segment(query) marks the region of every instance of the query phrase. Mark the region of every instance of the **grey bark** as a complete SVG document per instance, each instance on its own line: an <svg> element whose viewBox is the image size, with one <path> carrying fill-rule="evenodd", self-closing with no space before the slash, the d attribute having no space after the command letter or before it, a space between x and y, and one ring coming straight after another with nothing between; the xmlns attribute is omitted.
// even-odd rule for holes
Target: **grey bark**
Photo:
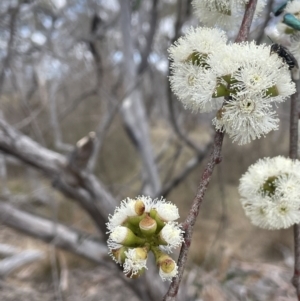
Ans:
<svg viewBox="0 0 300 301"><path fill-rule="evenodd" d="M63 225L57 223L54 229L54 222L41 217L36 216L18 209L4 202L0 202L0 219L1 223L25 233L36 238L38 238L46 242L52 242L57 246L61 248L72 252L90 260L100 263L103 259L107 257L107 248L103 243L87 238L83 234Z"/></svg>
<svg viewBox="0 0 300 301"><path fill-rule="evenodd" d="M89 213L95 223L102 233L106 233L106 228L105 223L109 214L113 212L116 205L116 201L113 197L98 180L95 176L89 173L79 171L75 171L70 168L70 163L67 158L58 153L47 149L35 142L30 138L22 134L11 127L5 121L0 119L0 151L14 156L25 163L40 170L50 178L53 182L54 187L59 190L65 195L74 199Z"/></svg>
<svg viewBox="0 0 300 301"><path fill-rule="evenodd" d="M41 252L36 250L26 250L20 253L4 259L0 261L0 277L5 277L7 276L18 269L24 266L37 260L42 259L45 255Z"/></svg>
<svg viewBox="0 0 300 301"><path fill-rule="evenodd" d="M144 105L141 94L137 87L133 88L137 80L137 74L136 65L133 58L134 50L134 45L131 33L131 25L130 4L130 0L120 0L121 12L121 29L123 41L123 62L124 86L125 90L132 91L122 105L121 112L126 128L136 145L136 147L140 154L142 162L142 167L145 183L146 183L144 191L145 194L155 195L159 191L161 186L159 176L155 162L154 155L150 139L148 123Z"/></svg>

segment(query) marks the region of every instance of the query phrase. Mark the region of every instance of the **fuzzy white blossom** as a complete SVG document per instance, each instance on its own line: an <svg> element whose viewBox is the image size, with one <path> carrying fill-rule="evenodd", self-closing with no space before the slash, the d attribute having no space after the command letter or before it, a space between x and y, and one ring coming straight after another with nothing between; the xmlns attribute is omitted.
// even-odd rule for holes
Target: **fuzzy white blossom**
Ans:
<svg viewBox="0 0 300 301"><path fill-rule="evenodd" d="M207 59L207 63L210 67L212 71L216 74L217 77L221 77L226 75L230 75L239 69L241 65L240 58L240 56L242 52L240 49L240 44L234 43L235 44L231 44L225 45L223 46L221 51L215 51L211 53Z"/></svg>
<svg viewBox="0 0 300 301"><path fill-rule="evenodd" d="M126 275L130 275L130 277L131 277L138 274L142 269L147 269L146 262L147 264L147 256L144 256L144 252L140 249L139 249L133 248L135 249L129 249L129 250L125 252L126 257L125 261L123 265L124 273Z"/></svg>
<svg viewBox="0 0 300 301"><path fill-rule="evenodd" d="M126 237L128 233L128 228L120 226L117 226L110 235L110 239L116 242L117 243L122 243Z"/></svg>
<svg viewBox="0 0 300 301"><path fill-rule="evenodd" d="M172 74L170 77L170 82L172 90L181 101L186 109L189 109L195 112L205 112L220 108L222 103L219 99L213 97L216 90L219 84L216 75L209 69L202 68L189 63L183 63L179 64L174 64L172 67Z"/></svg>
<svg viewBox="0 0 300 301"><path fill-rule="evenodd" d="M218 130L225 130L232 138L240 144L244 144L265 135L269 132L278 128L278 119L274 110L274 104L284 101L295 92L295 85L291 78L288 66L277 53L270 53L270 47L266 45L257 45L253 42L245 42L238 44L225 44L226 38L223 32L216 29L199 28L193 30L189 30L188 34L180 39L169 49L171 62L171 72L170 81L172 90L183 104L185 108L197 112L208 112L218 108L220 115L212 121ZM201 37L196 46L197 36Z"/></svg>
<svg viewBox="0 0 300 301"><path fill-rule="evenodd" d="M163 228L160 233L161 238L168 244L166 246L161 244L160 248L165 251L169 252L173 249L178 247L182 244L183 240L183 231L178 225L178 223L174 222L168 222Z"/></svg>
<svg viewBox="0 0 300 301"><path fill-rule="evenodd" d="M267 158L261 159L250 167L240 180L239 190L241 197L241 202L246 214L250 219L253 224L266 229L276 229L287 228L300 221L300 162L297 160L294 161L290 159L279 156L274 158Z"/></svg>
<svg viewBox="0 0 300 301"><path fill-rule="evenodd" d="M233 140L233 142L238 142L239 146L245 144L262 136L264 136L271 131L278 129L279 120L275 112L271 108L270 104L260 95L254 94L243 94L235 96L230 100L225 102L218 116L213 119L213 123L218 131L226 131Z"/></svg>
<svg viewBox="0 0 300 301"><path fill-rule="evenodd" d="M219 83L216 73L211 70L206 62L210 55L216 51L222 52L223 47L226 47L227 38L224 32L218 29L204 28L199 27L195 29L191 28L184 37L182 37L169 48L169 52L171 61L171 69L170 82L172 90L183 104L185 108L190 109L195 112L208 112L215 109L220 109L222 102L221 98L215 96Z"/></svg>
<svg viewBox="0 0 300 301"><path fill-rule="evenodd" d="M222 50L223 45L226 45L227 37L224 31L214 28L199 27L195 28L191 27L184 36L180 37L168 50L170 58L174 63L182 63L186 62L190 60L192 54L207 55L215 51Z"/></svg>
<svg viewBox="0 0 300 301"><path fill-rule="evenodd" d="M192 4L196 15L200 21L203 25L211 27L215 26L220 27L226 30L230 30L237 29L241 24L246 4L250 1L244 0L193 0ZM258 17L261 13L266 4L266 0L258 0L255 13L254 18Z"/></svg>
<svg viewBox="0 0 300 301"><path fill-rule="evenodd" d="M294 0L296 1L288 1L288 2L284 10L285 13L287 13L294 14L297 18L300 12L300 1L298 0Z"/></svg>
<svg viewBox="0 0 300 301"><path fill-rule="evenodd" d="M167 202L163 200L160 200L162 201L156 203L154 206L158 214L161 219L167 222L169 221L173 221L179 218L179 214L178 209L176 205L171 203L172 202Z"/></svg>

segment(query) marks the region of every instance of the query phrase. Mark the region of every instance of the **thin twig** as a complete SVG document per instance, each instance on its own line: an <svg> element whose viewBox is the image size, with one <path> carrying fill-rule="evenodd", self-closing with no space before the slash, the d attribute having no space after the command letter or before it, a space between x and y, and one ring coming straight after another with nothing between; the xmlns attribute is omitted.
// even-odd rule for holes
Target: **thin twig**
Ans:
<svg viewBox="0 0 300 301"><path fill-rule="evenodd" d="M289 156L293 159L297 159L298 145L298 116L299 112L298 108L299 94L300 83L298 80L296 83L296 93L292 95L291 100L290 123L290 143ZM294 269L294 274L292 279L292 283L295 287L297 295L298 300L300 300L300 224L294 224L294 254L295 258Z"/></svg>
<svg viewBox="0 0 300 301"><path fill-rule="evenodd" d="M163 299L165 301L175 301L179 288L180 283L182 279L188 252L192 241L192 236L195 223L206 191L212 175L215 166L221 162L221 152L224 133L217 131L215 135L213 147L209 160L203 173L198 187L197 192L188 215L186 219L182 225L184 232L184 241L182 245L178 260L178 274L176 278L174 278L166 294ZM236 39L236 42L241 42L246 40L248 36L254 13L257 1L258 0L250 0L246 7L245 13L240 30Z"/></svg>
<svg viewBox="0 0 300 301"><path fill-rule="evenodd" d="M19 4L17 7L13 8L10 9L10 21L9 28L10 34L7 46L7 54L3 62L3 66L0 75L0 94L2 94L2 91L5 78L5 72L9 66L13 51L12 50L14 44L15 38L16 25L18 14L20 9Z"/></svg>
<svg viewBox="0 0 300 301"><path fill-rule="evenodd" d="M246 10L244 16L238 35L235 41L237 43L244 41L246 41L248 38L250 29L254 14L256 8L257 0L250 0L246 6Z"/></svg>
<svg viewBox="0 0 300 301"><path fill-rule="evenodd" d="M178 276L174 278L170 286L168 291L163 300L166 301L171 301L175 300L183 274L184 269L187 258L187 256L191 242L194 226L197 217L199 213L199 210L203 200L205 192L207 188L211 178L215 165L221 162L221 151L224 133L220 132L216 132L215 136L214 141L213 149L210 156L209 161L202 175L200 183L197 190L197 193L193 201L193 203L189 213L185 221L182 226L185 232L184 237L184 241L179 255L178 264Z"/></svg>
<svg viewBox="0 0 300 301"><path fill-rule="evenodd" d="M157 194L157 197L162 196L167 197L172 190L185 180L188 175L202 162L209 150L213 142L209 142L205 147L205 149L201 152L203 153L199 153L187 162L185 166L178 175L177 175L166 184L162 187L161 191Z"/></svg>

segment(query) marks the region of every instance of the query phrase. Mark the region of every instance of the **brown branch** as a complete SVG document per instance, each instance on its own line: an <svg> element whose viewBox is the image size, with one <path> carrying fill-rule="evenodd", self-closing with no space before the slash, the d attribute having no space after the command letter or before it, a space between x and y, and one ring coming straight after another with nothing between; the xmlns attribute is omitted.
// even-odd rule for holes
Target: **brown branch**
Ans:
<svg viewBox="0 0 300 301"><path fill-rule="evenodd" d="M176 278L174 278L169 288L167 293L164 297L163 301L175 301L179 288L180 283L182 279L185 266L187 259L188 252L192 241L192 236L194 227L202 202L213 172L215 165L221 163L221 152L224 133L217 131L215 135L213 147L209 160L203 173L198 187L197 192L188 215L186 219L182 225L185 232L184 235L184 241L182 245L178 260L178 274ZM250 0L246 7L245 14L242 23L236 42L241 42L246 40L248 36L254 13L256 5L257 0Z"/></svg>
<svg viewBox="0 0 300 301"><path fill-rule="evenodd" d="M199 186L198 186L196 195L188 215L184 223L183 224L183 228L185 232L184 237L184 241L180 253L178 261L178 275L173 281L170 286L168 291L163 300L166 301L171 301L175 300L179 287L183 274L191 241L195 222L199 212L204 196L206 190L210 181L215 165L221 162L221 151L224 133L217 131L215 135L213 148L208 162L206 167L202 175Z"/></svg>
<svg viewBox="0 0 300 301"><path fill-rule="evenodd" d="M297 90L296 88L296 93L292 95L291 99L290 122L290 139L289 156L293 159L297 159L298 145L298 120L299 108L298 104L299 100L299 93L300 83L298 80L296 83ZM292 279L292 283L296 290L298 300L300 300L300 224L294 224L294 254L295 258L294 269L294 274Z"/></svg>
<svg viewBox="0 0 300 301"><path fill-rule="evenodd" d="M256 8L257 0L250 0L246 6L246 10L244 16L238 35L235 41L235 42L240 43L238 42L246 41L248 38L250 29L254 14Z"/></svg>

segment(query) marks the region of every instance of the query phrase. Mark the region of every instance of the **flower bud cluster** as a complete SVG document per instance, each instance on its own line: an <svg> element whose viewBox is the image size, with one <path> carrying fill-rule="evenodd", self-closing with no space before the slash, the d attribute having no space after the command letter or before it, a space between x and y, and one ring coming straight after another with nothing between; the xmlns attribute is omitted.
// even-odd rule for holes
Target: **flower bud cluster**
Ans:
<svg viewBox="0 0 300 301"><path fill-rule="evenodd" d="M248 171L240 179L239 191L241 196L241 200L245 213L250 219L253 224L262 228L269 229L280 229L289 227L300 222L300 161L278 156L279 157L261 159L249 167Z"/></svg>
<svg viewBox="0 0 300 301"><path fill-rule="evenodd" d="M196 15L199 19L201 23L205 26L211 27L216 26L225 30L230 30L237 29L240 27L245 10L245 8L249 0L193 0L192 4ZM258 17L261 13L266 4L266 0L258 0L257 3L255 12L254 19Z"/></svg>
<svg viewBox="0 0 300 301"><path fill-rule="evenodd" d="M199 28L190 28L186 35L182 37L169 48L171 63L171 74L170 78L171 88L185 107L197 112L208 112L215 109L219 110L213 122L217 130L226 131L232 139L240 144L245 144L278 128L279 120L274 109L278 103L283 101L295 92L295 85L291 80L291 76L288 67L276 53L270 55L270 47L265 45L257 45L253 42L245 42L238 44L227 44L227 37L224 31L214 28L197 27Z"/></svg>
<svg viewBox="0 0 300 301"><path fill-rule="evenodd" d="M135 199L128 198L122 201L119 207L116 208L114 214L109 216L109 221L107 225L109 235L108 246L110 254L115 261L123 266L124 273L131 278L139 277L147 268L146 263L150 251L154 254L162 280L170 280L177 275L177 266L175 261L168 255L173 249L179 247L183 241L183 231L175 220L179 218L178 209L175 205L162 199L156 199L152 200L150 197L140 196Z"/></svg>

